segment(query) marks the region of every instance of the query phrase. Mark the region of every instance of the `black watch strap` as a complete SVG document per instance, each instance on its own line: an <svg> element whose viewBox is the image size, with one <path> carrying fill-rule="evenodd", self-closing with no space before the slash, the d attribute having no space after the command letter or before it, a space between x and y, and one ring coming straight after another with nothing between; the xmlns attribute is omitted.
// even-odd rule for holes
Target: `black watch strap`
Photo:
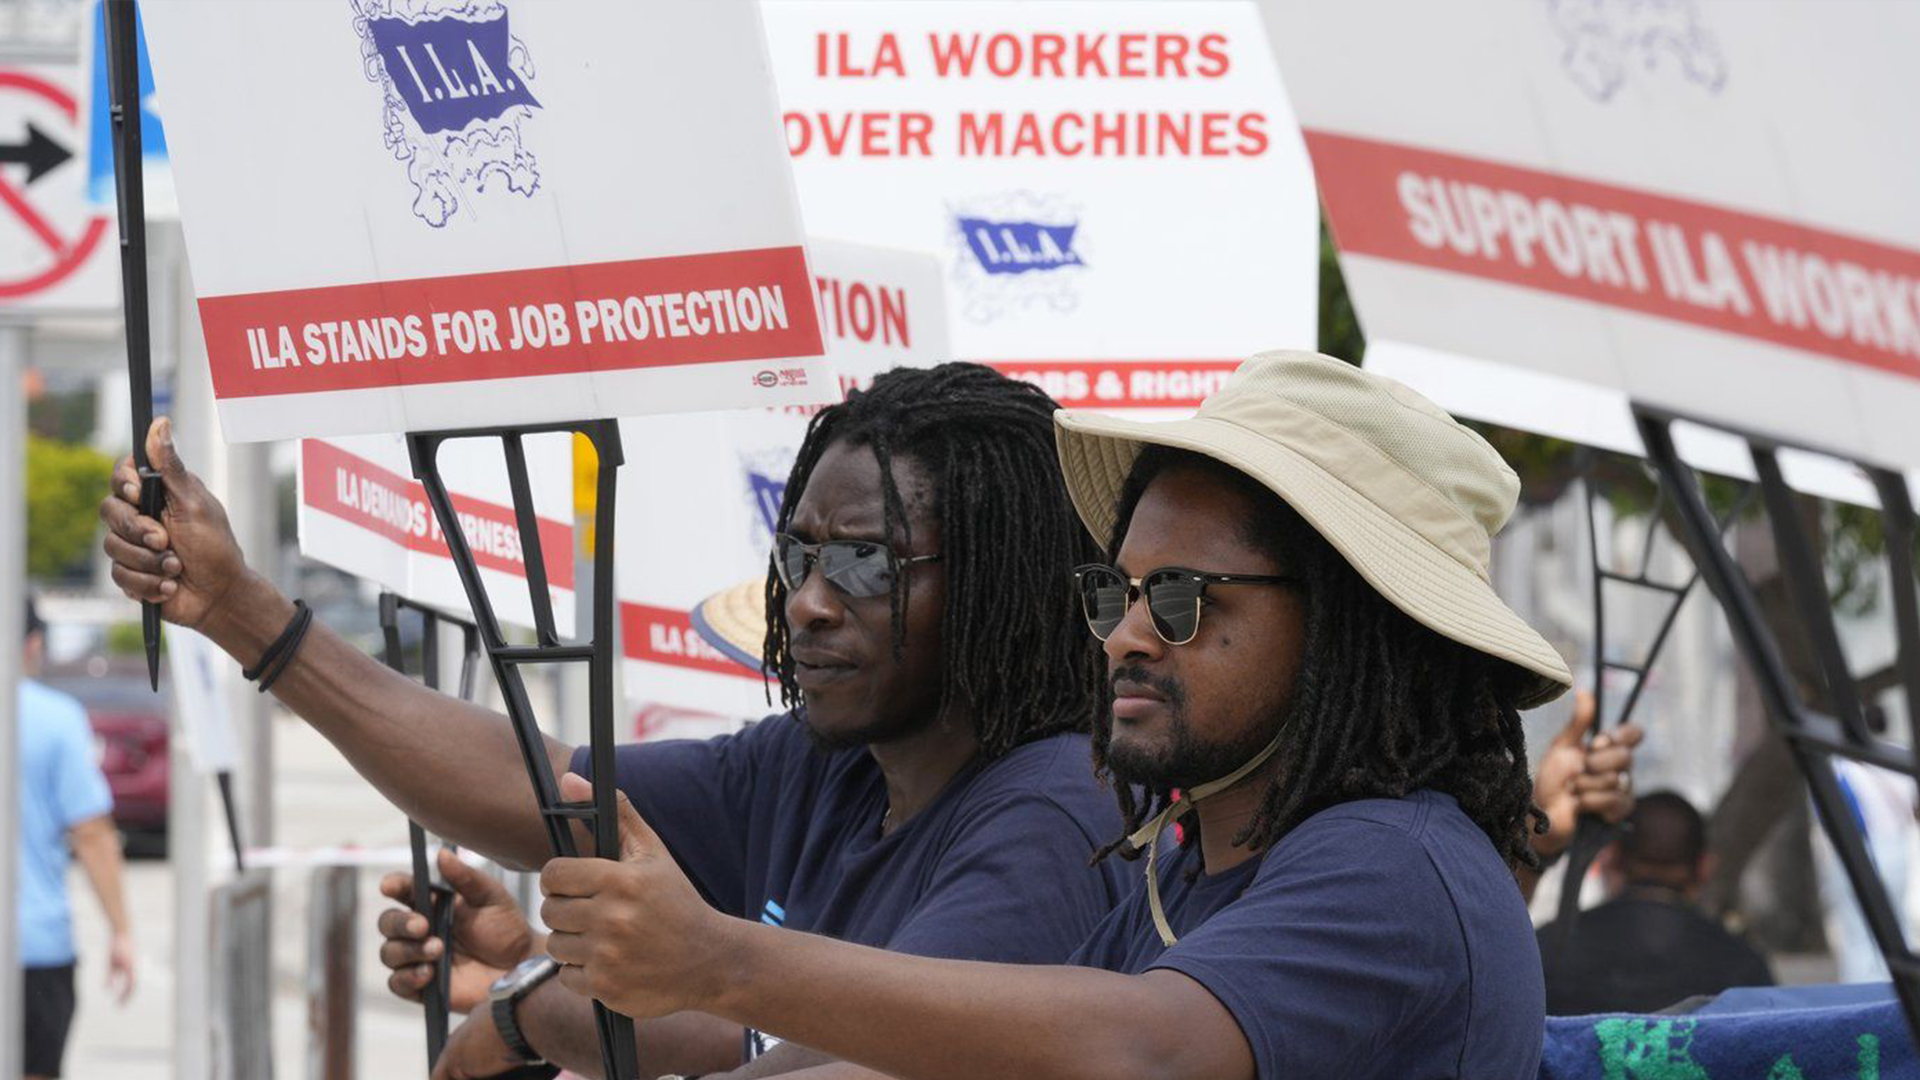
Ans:
<svg viewBox="0 0 1920 1080"><path fill-rule="evenodd" d="M541 1059L532 1049L519 1028L515 1014L518 999L505 998L492 1001L493 1019L496 1029L510 1053L524 1063L540 1063Z"/></svg>
<svg viewBox="0 0 1920 1080"><path fill-rule="evenodd" d="M531 1065L542 1066L546 1064L528 1042L517 1021L517 1004L557 973L559 965L548 957L529 965L533 969L510 994L495 998L491 1003L492 1018L497 1031L510 1053L521 1061Z"/></svg>
<svg viewBox="0 0 1920 1080"><path fill-rule="evenodd" d="M494 1074L486 1080L553 1080L560 1075L561 1070L558 1066L542 1062L538 1064L528 1064L517 1066L505 1072Z"/></svg>

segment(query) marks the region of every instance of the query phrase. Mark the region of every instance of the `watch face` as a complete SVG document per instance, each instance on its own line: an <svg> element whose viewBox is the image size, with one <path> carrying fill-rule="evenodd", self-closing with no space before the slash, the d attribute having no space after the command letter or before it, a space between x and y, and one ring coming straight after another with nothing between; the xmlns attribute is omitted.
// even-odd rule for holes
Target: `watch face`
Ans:
<svg viewBox="0 0 1920 1080"><path fill-rule="evenodd" d="M489 997L496 999L508 997L527 979L543 967L548 961L543 957L534 957L523 961L492 984L490 988Z"/></svg>

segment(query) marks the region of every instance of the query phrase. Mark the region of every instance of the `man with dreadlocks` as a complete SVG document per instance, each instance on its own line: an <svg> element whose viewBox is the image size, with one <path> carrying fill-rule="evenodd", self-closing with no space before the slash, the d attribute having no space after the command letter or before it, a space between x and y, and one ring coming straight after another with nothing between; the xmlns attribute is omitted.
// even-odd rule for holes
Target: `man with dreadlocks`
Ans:
<svg viewBox="0 0 1920 1080"><path fill-rule="evenodd" d="M1488 574L1490 539L1514 508L1519 482L1488 444L1409 389L1324 356L1273 352L1252 358L1192 419L1159 425L1063 411L1055 421L1069 491L1090 533L1110 543L1111 562L1053 569L1076 580L1087 624L1104 647L1112 705L1096 726L1096 763L1115 780L1128 834L1108 850L1145 859L1145 883L1100 926L1067 967L970 964L894 955L723 917L697 901L643 816L622 805L623 861L554 859L541 876L561 981L636 1016L698 1007L905 1078L1456 1078L1518 1080L1536 1075L1544 1030L1541 964L1513 870L1534 860L1528 836L1545 825L1532 803L1519 710L1553 699L1572 681L1562 658L1493 594Z"/></svg>
<svg viewBox="0 0 1920 1080"><path fill-rule="evenodd" d="M1125 893L1121 871L1089 860L1119 819L1089 770L1088 729L1103 700L1098 659L1086 649L1071 585L1052 570L1097 553L1071 513L1052 439L1053 402L1041 391L974 364L890 371L813 418L787 486L768 580L765 660L790 711L719 739L620 746L617 782L717 912L925 956L1037 963L1062 961ZM517 865L538 866L548 855L523 768L505 718L422 689L316 627L273 688L391 799L446 838ZM451 1038L435 1076L490 1076L536 1056L591 1075L600 1069L589 1002L544 977L556 969L500 888L444 853L440 866L463 899L453 945L469 950L453 983L456 1008L484 1007ZM217 506L175 456L164 432L151 446L170 487L166 523L134 518L122 489L106 505L117 582L251 663L289 616L289 602L245 568ZM742 1025L687 1015L639 1026L641 1058L655 1071L715 1071L742 1065ZM422 962L438 954L420 915L392 910L381 919L395 992L419 992ZM814 1079L872 1075L789 1043L729 1075L767 1076L803 1069ZM587 768L587 752L548 740L555 774ZM514 968L490 990L485 968Z"/></svg>

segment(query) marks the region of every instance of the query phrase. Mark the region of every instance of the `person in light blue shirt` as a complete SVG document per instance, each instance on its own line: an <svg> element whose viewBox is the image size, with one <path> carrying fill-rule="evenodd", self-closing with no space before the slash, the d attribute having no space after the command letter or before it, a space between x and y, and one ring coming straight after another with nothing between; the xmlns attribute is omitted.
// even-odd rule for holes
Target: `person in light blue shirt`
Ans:
<svg viewBox="0 0 1920 1080"><path fill-rule="evenodd" d="M70 850L80 861L110 923L109 988L124 1002L134 982L133 951L122 886L122 860L118 837L111 818L112 796L95 758L88 716L79 701L25 677L18 690L19 839L18 948L24 975L24 1069L28 1079L60 1077L65 1043L75 1008L74 971L76 955L66 880ZM39 672L45 627L28 602L23 671L28 677Z"/></svg>

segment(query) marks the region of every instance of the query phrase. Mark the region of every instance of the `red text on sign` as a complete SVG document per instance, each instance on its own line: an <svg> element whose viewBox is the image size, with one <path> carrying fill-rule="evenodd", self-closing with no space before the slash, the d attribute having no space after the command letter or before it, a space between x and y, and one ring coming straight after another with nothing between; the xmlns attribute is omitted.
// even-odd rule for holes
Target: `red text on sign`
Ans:
<svg viewBox="0 0 1920 1080"><path fill-rule="evenodd" d="M306 505L414 551L450 558L447 544L422 485L323 440L309 439L301 441L301 496ZM479 566L525 578L524 546L512 507L454 493L450 498L463 535ZM571 527L551 519L539 518L541 546L551 584L571 590L573 582L573 544Z"/></svg>
<svg viewBox="0 0 1920 1080"><path fill-rule="evenodd" d="M199 301L215 388L221 398L511 378L819 354L820 340L812 304L787 302L808 288L803 252L796 247L729 252L208 297Z"/></svg>
<svg viewBox="0 0 1920 1080"><path fill-rule="evenodd" d="M693 629L689 612L658 606L623 601L620 606L624 647L627 658L742 677L760 681L761 677L714 648Z"/></svg>
<svg viewBox="0 0 1920 1080"><path fill-rule="evenodd" d="M943 78L988 75L999 78L1110 78L1131 79L1220 78L1230 69L1225 35L1211 32L1194 38L1184 34L1135 32L1062 34L1043 32L1002 34L956 33L928 35L936 73Z"/></svg>
<svg viewBox="0 0 1920 1080"><path fill-rule="evenodd" d="M1003 374L1041 387L1064 408L1196 408L1204 398L1223 388L1240 361L1222 359L1218 360L1151 360L1129 361L1062 360L996 360L988 363Z"/></svg>
<svg viewBox="0 0 1920 1080"><path fill-rule="evenodd" d="M1519 285L1710 328L1920 378L1920 252L1693 201L1495 162L1310 130L1306 135L1336 237L1347 252Z"/></svg>
<svg viewBox="0 0 1920 1080"><path fill-rule="evenodd" d="M826 337L911 349L905 288L816 276L816 286L823 331Z"/></svg>

